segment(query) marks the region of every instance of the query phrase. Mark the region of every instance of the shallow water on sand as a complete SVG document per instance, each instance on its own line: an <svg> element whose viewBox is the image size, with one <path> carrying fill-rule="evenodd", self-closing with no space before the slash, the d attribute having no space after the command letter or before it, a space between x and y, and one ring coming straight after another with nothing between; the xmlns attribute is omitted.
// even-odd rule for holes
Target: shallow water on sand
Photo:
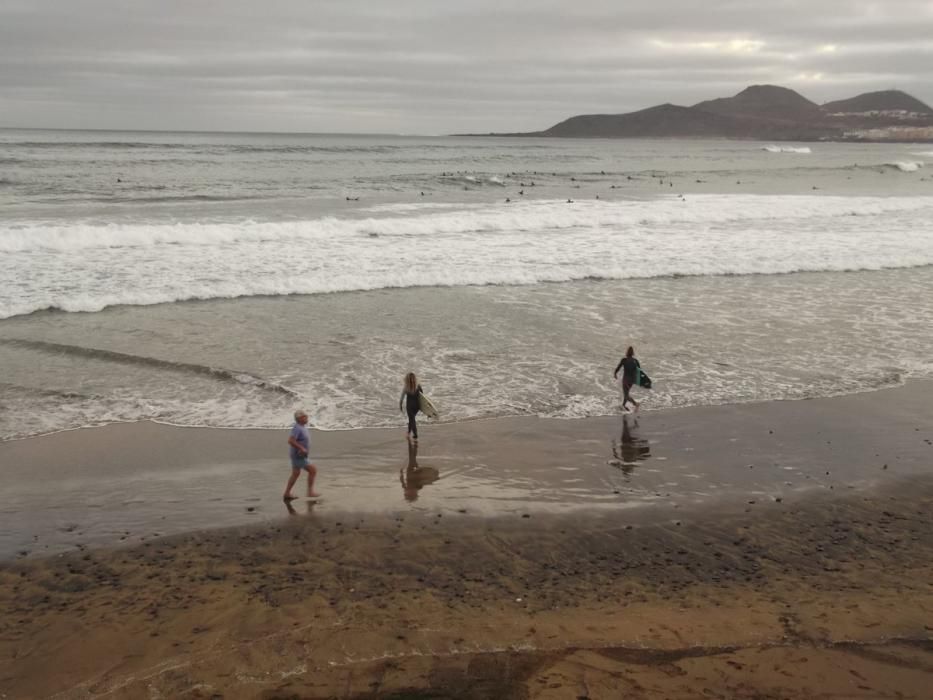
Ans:
<svg viewBox="0 0 933 700"><path fill-rule="evenodd" d="M258 297L142 307L117 307L93 314L38 314L0 322L0 363L5 369L0 435L16 437L74 427L147 418L178 425L233 427L283 427L297 404L310 411L313 426L325 429L405 425L398 408L399 377L414 368L445 422L513 415L575 418L619 413L619 391L611 372L627 344L633 344L655 386L640 395L651 408L814 397L871 390L933 375L928 348L933 345L932 267L889 271L583 282L521 287L430 288L297 297Z"/></svg>
<svg viewBox="0 0 933 700"><path fill-rule="evenodd" d="M888 391L809 401L707 407L570 421L517 418L424 426L417 452L408 447L400 430L367 430L314 433L311 453L320 470L317 488L324 496L316 501L297 500L289 508L279 499L289 471L284 449L286 431L235 431L173 428L149 423L117 425L1 444L0 557L46 555L76 547L129 544L157 536L203 528L283 520L291 512L335 520L367 514L411 514L428 522L439 517L534 517L540 515L601 514L619 523L689 520L693 511L785 507L814 492L842 493L929 472L933 449L933 417L925 381ZM53 481L36 464L61 464ZM304 493L303 477L294 493Z"/></svg>

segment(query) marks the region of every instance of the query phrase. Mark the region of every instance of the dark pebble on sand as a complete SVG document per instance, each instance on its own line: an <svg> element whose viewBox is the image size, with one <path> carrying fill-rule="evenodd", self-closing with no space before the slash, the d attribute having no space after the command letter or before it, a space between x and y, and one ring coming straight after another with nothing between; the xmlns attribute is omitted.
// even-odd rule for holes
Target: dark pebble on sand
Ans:
<svg viewBox="0 0 933 700"><path fill-rule="evenodd" d="M257 509L255 508L256 507L250 506L246 508L247 512L253 512Z"/></svg>
<svg viewBox="0 0 933 700"><path fill-rule="evenodd" d="M529 518L531 517L529 513L528 515L527 513L522 515L523 518Z"/></svg>

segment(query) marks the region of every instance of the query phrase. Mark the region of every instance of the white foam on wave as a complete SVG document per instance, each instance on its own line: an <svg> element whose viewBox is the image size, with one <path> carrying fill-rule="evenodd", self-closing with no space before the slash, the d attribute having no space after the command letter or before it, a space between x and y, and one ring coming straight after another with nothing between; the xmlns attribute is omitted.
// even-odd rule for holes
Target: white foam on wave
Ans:
<svg viewBox="0 0 933 700"><path fill-rule="evenodd" d="M398 203L391 203L372 205L359 209L360 212L368 214L407 214L413 212L422 212L432 210L448 210L461 208L463 205L447 202L402 202Z"/></svg>
<svg viewBox="0 0 933 700"><path fill-rule="evenodd" d="M896 161L886 164L904 172L915 172L924 166L924 162L920 161Z"/></svg>
<svg viewBox="0 0 933 700"><path fill-rule="evenodd" d="M762 150L772 153L784 153L805 154L809 154L812 152L810 147L797 147L789 146L767 145L762 148Z"/></svg>
<svg viewBox="0 0 933 700"><path fill-rule="evenodd" d="M933 203L931 197L881 197L694 195L685 200L673 196L654 200L605 201L579 201L570 206L564 201L535 200L504 205L462 205L453 211L436 212L404 209L386 212L394 215L360 218L339 218L331 216L306 221L215 223L73 225L59 226L41 224L0 227L0 252L77 251L88 249L150 248L163 249L172 246L219 248L248 243L287 244L295 241L340 243L350 237L423 237L485 233L528 232L576 228L625 230L635 226L676 227L680 225L713 226L745 222L751 229L774 222L849 215L876 215L916 211L929 213Z"/></svg>
<svg viewBox="0 0 933 700"><path fill-rule="evenodd" d="M933 158L933 151L924 151L920 152L914 152L910 154L912 155L922 157L924 157Z"/></svg>
<svg viewBox="0 0 933 700"><path fill-rule="evenodd" d="M425 286L516 285L595 278L620 279L686 275L771 274L802 271L875 269L933 264L933 197L878 197L694 195L684 200L674 197L647 201L527 202L351 219L328 217L309 221L175 224L28 226L0 228L0 319L51 307L71 311L97 311L116 304L145 305L183 300L322 293Z"/></svg>
<svg viewBox="0 0 933 700"><path fill-rule="evenodd" d="M489 176L462 174L453 175L443 176L442 180L455 183L465 183L468 185L477 185L481 186L488 185L492 185L500 187L504 187L505 183L502 178L496 175Z"/></svg>

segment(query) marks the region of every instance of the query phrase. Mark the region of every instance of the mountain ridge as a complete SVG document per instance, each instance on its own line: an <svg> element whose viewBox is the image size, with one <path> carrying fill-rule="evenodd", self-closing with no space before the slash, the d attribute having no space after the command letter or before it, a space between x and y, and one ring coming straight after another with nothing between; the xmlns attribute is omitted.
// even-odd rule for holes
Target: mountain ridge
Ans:
<svg viewBox="0 0 933 700"><path fill-rule="evenodd" d="M895 110L901 110L920 113L932 113L933 109L921 101L905 92L898 90L887 90L864 93L852 98L824 103L822 109L832 112L861 112Z"/></svg>
<svg viewBox="0 0 933 700"><path fill-rule="evenodd" d="M494 136L537 136L561 138L723 138L807 141L885 141L933 142L933 108L903 91L892 90L864 93L851 98L818 104L789 88L767 84L749 86L733 96L707 100L688 106L666 103L631 112L616 114L586 114L573 116L539 132L488 134Z"/></svg>

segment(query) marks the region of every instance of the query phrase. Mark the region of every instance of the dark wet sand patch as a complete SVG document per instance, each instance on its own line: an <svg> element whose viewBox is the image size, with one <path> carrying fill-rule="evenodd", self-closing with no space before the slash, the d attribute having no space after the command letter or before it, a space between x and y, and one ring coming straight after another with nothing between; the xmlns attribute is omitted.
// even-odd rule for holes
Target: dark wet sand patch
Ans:
<svg viewBox="0 0 933 700"><path fill-rule="evenodd" d="M9 563L0 570L0 691L11 697L220 697L228 698L431 697L601 698L620 697L924 697L933 676L933 528L929 521L933 481L918 477L867 493L815 494L793 507L774 506L750 512L705 512L677 524L614 522L614 517L558 516L479 518L422 514L346 517L318 516L313 507L281 524L186 534L124 549L80 552L43 560Z"/></svg>

